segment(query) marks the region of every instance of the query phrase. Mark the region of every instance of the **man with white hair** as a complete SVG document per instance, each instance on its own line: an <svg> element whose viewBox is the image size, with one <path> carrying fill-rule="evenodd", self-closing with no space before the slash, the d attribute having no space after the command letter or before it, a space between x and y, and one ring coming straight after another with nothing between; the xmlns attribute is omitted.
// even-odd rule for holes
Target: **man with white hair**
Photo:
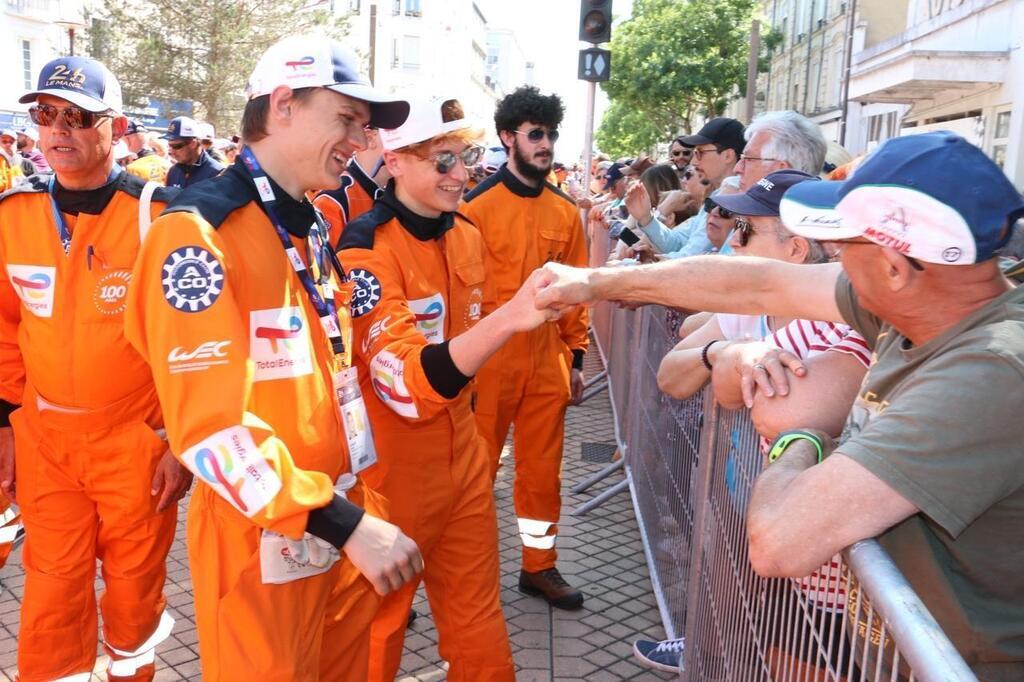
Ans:
<svg viewBox="0 0 1024 682"><path fill-rule="evenodd" d="M746 145L735 167L735 172L741 176L741 189L747 190L759 180L774 171L790 168L814 175L819 175L823 167L827 150L827 143L818 125L794 111L775 111L765 113L756 118L745 130Z"/></svg>

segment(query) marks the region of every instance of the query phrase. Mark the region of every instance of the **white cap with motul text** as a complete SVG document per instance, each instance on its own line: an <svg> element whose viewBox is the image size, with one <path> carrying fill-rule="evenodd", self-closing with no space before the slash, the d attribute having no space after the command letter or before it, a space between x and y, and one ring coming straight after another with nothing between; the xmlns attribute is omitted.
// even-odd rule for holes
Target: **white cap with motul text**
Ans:
<svg viewBox="0 0 1024 682"><path fill-rule="evenodd" d="M391 129L381 128L380 137L383 148L387 150L395 150L456 131L475 127L471 121L461 116L456 119L445 121L444 108L452 102L454 107L449 106L449 111L460 111L463 109L456 98L436 95L420 95L409 98L410 112L407 119L401 126Z"/></svg>
<svg viewBox="0 0 1024 682"><path fill-rule="evenodd" d="M262 55L250 77L246 90L248 99L268 95L281 85L295 89L311 87L323 87L367 103L370 110L369 126L379 128L402 126L409 112L409 104L404 100L381 92L373 88L369 80L359 72L359 60L353 52L338 42L319 35L294 35L285 38L273 45Z"/></svg>

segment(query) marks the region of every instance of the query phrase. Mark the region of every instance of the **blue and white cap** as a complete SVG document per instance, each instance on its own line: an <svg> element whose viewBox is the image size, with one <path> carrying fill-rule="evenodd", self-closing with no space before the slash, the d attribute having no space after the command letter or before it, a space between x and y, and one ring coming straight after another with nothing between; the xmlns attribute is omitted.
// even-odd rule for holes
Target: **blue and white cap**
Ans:
<svg viewBox="0 0 1024 682"><path fill-rule="evenodd" d="M24 104L34 102L41 95L50 95L64 99L91 112L101 113L109 110L121 115L123 105L121 88L116 78L102 63L90 58L78 56L65 56L52 60L43 66L38 77L37 89L22 96L18 101Z"/></svg>
<svg viewBox="0 0 1024 682"><path fill-rule="evenodd" d="M859 166L848 180L841 182L806 182L795 185L783 196L780 216L788 229L801 236L819 240L843 240L862 237L883 246L890 247L914 259L937 264L974 264L992 258L1010 237L1012 223L1024 215L1024 200L1001 170L980 149L954 133L940 131L889 139ZM840 221L825 217L834 208Z"/></svg>
<svg viewBox="0 0 1024 682"><path fill-rule="evenodd" d="M200 128L198 123L189 117L184 116L180 116L171 120L165 133L160 138L170 140L187 139L192 139L200 136Z"/></svg>
<svg viewBox="0 0 1024 682"><path fill-rule="evenodd" d="M250 76L246 90L248 99L268 95L277 87L283 85L295 89L309 87L324 87L367 103L370 109L369 126L384 129L395 129L401 126L409 115L409 102L375 90L368 79L359 72L359 60L353 52L338 42L319 35L292 35L271 46L262 56Z"/></svg>

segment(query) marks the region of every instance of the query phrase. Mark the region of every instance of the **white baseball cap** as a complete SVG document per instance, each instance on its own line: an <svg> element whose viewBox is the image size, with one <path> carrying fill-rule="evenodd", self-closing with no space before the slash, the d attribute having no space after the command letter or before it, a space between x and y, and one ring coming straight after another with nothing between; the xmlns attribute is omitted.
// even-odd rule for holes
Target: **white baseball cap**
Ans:
<svg viewBox="0 0 1024 682"><path fill-rule="evenodd" d="M324 87L353 98L364 101L370 106L370 127L391 128L402 126L409 113L409 104L402 99L387 95L375 89L367 78L360 73L358 57L339 42L317 35L295 35L284 38L269 48L260 58L249 79L246 90L248 99L268 95L277 87L283 85L295 89L309 87Z"/></svg>
<svg viewBox="0 0 1024 682"><path fill-rule="evenodd" d="M213 140L215 137L215 129L212 124L205 122L196 122L197 136L200 140Z"/></svg>
<svg viewBox="0 0 1024 682"><path fill-rule="evenodd" d="M18 130L18 134L24 135L28 137L34 141L39 141L39 134L37 129L28 127Z"/></svg>
<svg viewBox="0 0 1024 682"><path fill-rule="evenodd" d="M450 102L459 103L455 97L435 95L417 95L409 99L410 111L406 121L401 125L393 129L384 128L380 129L380 139L385 150L394 150L428 140L460 130L474 128L473 124L469 119L463 118L447 121L443 117L443 107Z"/></svg>

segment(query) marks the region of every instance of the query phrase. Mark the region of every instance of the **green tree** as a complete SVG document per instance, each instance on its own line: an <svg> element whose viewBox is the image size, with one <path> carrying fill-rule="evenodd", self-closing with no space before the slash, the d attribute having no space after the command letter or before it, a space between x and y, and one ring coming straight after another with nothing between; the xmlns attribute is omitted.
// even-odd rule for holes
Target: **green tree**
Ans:
<svg viewBox="0 0 1024 682"><path fill-rule="evenodd" d="M757 4L755 0L634 0L632 17L616 26L611 43L612 59L611 79L602 85L613 103L624 102L633 110L637 120L644 120L662 132L661 140L666 140L679 131L690 132L690 121L697 112L711 116L720 114L728 102L745 88L751 21ZM761 70L767 70L767 59L762 57ZM768 48L774 39L769 36L764 45ZM608 133L619 124L614 119ZM613 106L608 113L618 114Z"/></svg>
<svg viewBox="0 0 1024 682"><path fill-rule="evenodd" d="M311 8L308 0L121 0L104 0L101 20L93 23L92 47L102 53L93 55L104 60L121 81L126 104L139 107L149 98L173 101L193 101L196 106L195 116L214 124L218 130L237 129L245 102L244 89L248 77L263 51L283 36L315 29L336 37L345 34L345 19L332 16L319 2Z"/></svg>
<svg viewBox="0 0 1024 682"><path fill-rule="evenodd" d="M604 114L600 126L594 136L598 149L614 158L626 156L638 156L659 142L671 137L672 130L656 126L645 114L621 100L612 101Z"/></svg>

